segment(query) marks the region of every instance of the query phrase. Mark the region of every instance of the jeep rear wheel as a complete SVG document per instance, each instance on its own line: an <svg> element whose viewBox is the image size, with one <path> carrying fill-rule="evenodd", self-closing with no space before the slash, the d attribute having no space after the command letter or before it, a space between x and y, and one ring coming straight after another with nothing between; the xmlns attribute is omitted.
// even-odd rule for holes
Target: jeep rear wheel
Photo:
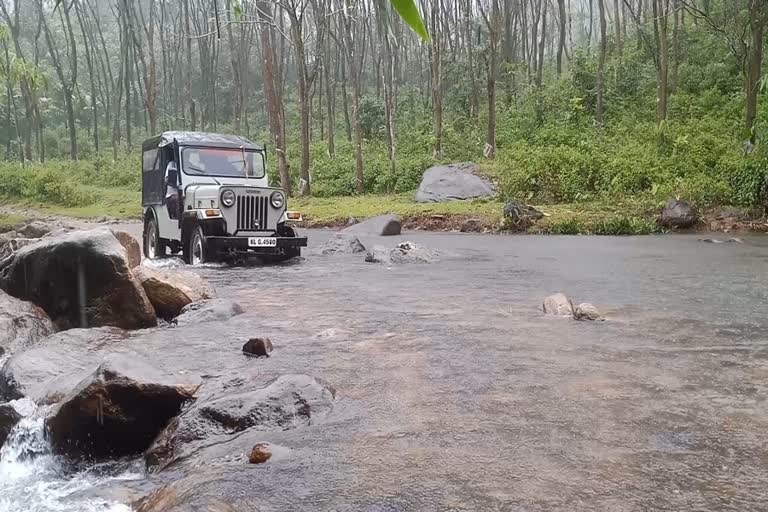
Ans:
<svg viewBox="0 0 768 512"><path fill-rule="evenodd" d="M158 226L154 217L150 217L145 224L143 245L144 250L144 254L147 259L154 260L165 256L165 245L160 238Z"/></svg>
<svg viewBox="0 0 768 512"><path fill-rule="evenodd" d="M189 255L188 264L197 265L207 263L209 260L207 245L205 237L201 227L197 225L194 229L190 238Z"/></svg>

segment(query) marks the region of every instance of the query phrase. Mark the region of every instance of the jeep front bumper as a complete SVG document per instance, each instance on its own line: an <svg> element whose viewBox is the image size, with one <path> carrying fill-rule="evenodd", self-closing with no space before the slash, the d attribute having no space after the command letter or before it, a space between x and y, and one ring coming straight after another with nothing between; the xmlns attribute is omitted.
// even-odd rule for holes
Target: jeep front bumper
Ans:
<svg viewBox="0 0 768 512"><path fill-rule="evenodd" d="M249 245L249 237L234 237L210 236L206 238L208 251L212 254L223 255L277 255L275 256L286 255L291 249L299 249L303 247L307 247L307 237L267 237L276 239L276 245L271 247L255 247Z"/></svg>

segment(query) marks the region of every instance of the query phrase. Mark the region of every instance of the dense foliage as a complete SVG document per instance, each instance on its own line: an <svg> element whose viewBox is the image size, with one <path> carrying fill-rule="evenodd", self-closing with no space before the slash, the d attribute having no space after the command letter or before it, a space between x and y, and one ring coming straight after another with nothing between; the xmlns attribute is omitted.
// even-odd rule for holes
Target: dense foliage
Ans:
<svg viewBox="0 0 768 512"><path fill-rule="evenodd" d="M502 62L499 67L494 159L484 158L488 121L488 106L472 111L465 55L445 53L442 64L443 84L442 154L435 154L434 98L415 75L407 76L398 88L396 119L396 160L390 161L385 96L372 70L367 72L366 86L360 101L360 121L363 138L364 190L369 193L403 193L415 190L424 170L435 163L474 160L498 182L502 196L539 204L603 201L632 196L655 206L670 196L683 196L702 206L721 204L756 206L765 200L768 171L768 153L761 142L764 130L763 90L760 94L754 146L743 129L745 95L742 69L723 34L690 13L679 26L674 83L670 93L668 118L660 122L656 114L656 71L652 50L640 38L649 27L626 30L622 52L617 51L616 36L609 30L604 89L605 121L596 123L598 54L594 40L584 41L586 2L574 2L572 40L562 74L556 72L554 45L546 46L541 86L537 85L523 62ZM133 141L126 139L125 124L115 139L112 125L96 122L101 146L97 151L89 110L90 98L84 83L74 93L79 163L69 160L71 150L61 91L44 53L40 52L41 96L45 121L39 146L45 147L45 163L36 156L21 167L22 142L10 109L21 109L18 94L0 99L7 122L0 129L0 152L7 162L0 164L0 195L67 206L84 206L98 200L99 189L119 189L134 192L140 187L137 140L148 134L145 113L135 103ZM312 195L326 197L356 194L355 145L341 108L345 89L336 89L335 155L329 155L327 119L321 117L328 96L312 104L309 151ZM243 134L267 143L274 164L273 139L265 112L254 109L250 123L234 122L230 78L222 69L222 117L201 127ZM301 140L300 93L289 84L296 78L288 67L284 103L287 133L287 161L292 183L300 182ZM400 33L406 47L426 55L429 47L412 34ZM189 120L161 115L159 128L185 128ZM474 78L476 90L485 91L489 79L481 68ZM20 86L19 74L5 70L12 89ZM474 26L483 45L487 36L479 19ZM250 84L256 98L260 95L261 83L257 76ZM481 63L489 51L481 45L475 58ZM566 223L554 229L566 233L579 228ZM194 95L206 95L194 82ZM7 32L2 39L13 52ZM113 147L104 148L104 141L114 141Z"/></svg>

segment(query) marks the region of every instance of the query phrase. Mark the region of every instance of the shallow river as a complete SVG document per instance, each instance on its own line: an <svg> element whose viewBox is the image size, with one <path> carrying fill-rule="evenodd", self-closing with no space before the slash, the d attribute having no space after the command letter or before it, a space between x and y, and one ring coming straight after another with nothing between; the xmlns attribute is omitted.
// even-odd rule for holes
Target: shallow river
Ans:
<svg viewBox="0 0 768 512"><path fill-rule="evenodd" d="M247 312L227 322L133 334L122 346L148 359L163 352L161 365L170 371L204 377L203 393L219 394L231 386L258 386L283 373L304 373L323 378L338 390L334 411L311 426L276 432L248 432L235 439L217 442L165 474L148 476L132 461L65 474L46 453L20 461L7 446L0 461L0 511L128 510L119 506L171 480L192 500L228 502L237 510L405 511L410 510L588 511L640 511L659 510L756 511L768 508L768 237L747 238L744 244L703 244L694 237L551 237L421 234L376 241L380 245L408 239L440 251L437 263L390 266L364 263L361 256L321 256L318 249L329 232L310 232L310 249L302 262L263 268L199 268L221 297L235 298ZM560 291L597 305L609 319L603 324L544 318L539 307L545 295ZM243 358L239 348L250 336L270 337L277 348L270 359ZM266 465L248 466L243 455L258 440L277 446L276 456ZM24 422L34 436L33 419Z"/></svg>

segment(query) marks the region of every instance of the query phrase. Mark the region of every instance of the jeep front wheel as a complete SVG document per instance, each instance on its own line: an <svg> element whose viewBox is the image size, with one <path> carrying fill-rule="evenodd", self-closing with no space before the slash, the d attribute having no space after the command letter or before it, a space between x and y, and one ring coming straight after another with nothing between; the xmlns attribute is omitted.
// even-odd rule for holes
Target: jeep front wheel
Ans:
<svg viewBox="0 0 768 512"><path fill-rule="evenodd" d="M206 240L202 228L197 225L194 229L190 238L189 255L189 263L193 265L200 265L208 262L209 260Z"/></svg>

